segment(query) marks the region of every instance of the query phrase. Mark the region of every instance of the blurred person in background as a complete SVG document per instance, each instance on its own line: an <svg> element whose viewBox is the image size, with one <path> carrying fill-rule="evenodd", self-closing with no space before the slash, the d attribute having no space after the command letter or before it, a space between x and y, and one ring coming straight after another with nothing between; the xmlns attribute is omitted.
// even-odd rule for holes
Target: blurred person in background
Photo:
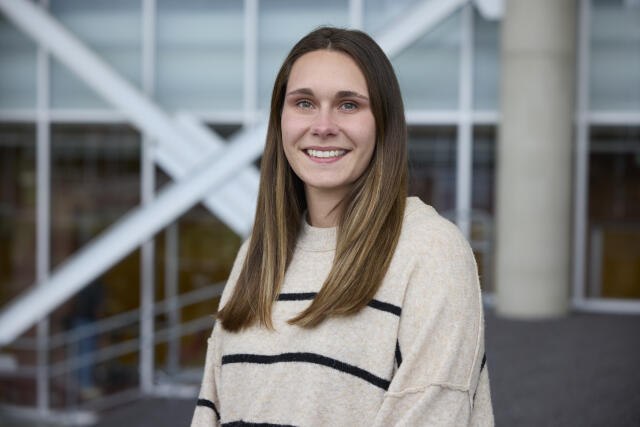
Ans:
<svg viewBox="0 0 640 427"><path fill-rule="evenodd" d="M98 279L94 281L80 292L74 300L67 321L70 331L75 331L80 328L85 331L84 327L94 324L101 316L103 311L105 294L102 281ZM85 400L97 397L102 394L101 389L96 385L95 378L94 361L87 362L83 359L89 356L98 349L98 338L95 332L90 332L86 333L82 332L84 337L79 339L73 348L80 364L77 368L77 384L80 395Z"/></svg>
<svg viewBox="0 0 640 427"><path fill-rule="evenodd" d="M281 68L274 84L256 215L251 237L241 246L220 302L221 309L208 346L204 376L192 426L211 426L226 423L265 423L269 425L494 425L484 346L483 313L476 264L470 247L458 229L417 198L407 198L407 132L400 90L391 64L379 46L363 32L324 27L311 32L294 46Z"/></svg>

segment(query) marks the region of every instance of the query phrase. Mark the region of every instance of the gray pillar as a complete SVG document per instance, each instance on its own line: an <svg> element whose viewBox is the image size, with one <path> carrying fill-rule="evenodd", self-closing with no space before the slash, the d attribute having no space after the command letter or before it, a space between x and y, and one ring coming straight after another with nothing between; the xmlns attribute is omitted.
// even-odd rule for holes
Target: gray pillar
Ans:
<svg viewBox="0 0 640 427"><path fill-rule="evenodd" d="M568 308L570 257L570 234L573 107L574 99L576 1L572 0L506 0L501 43L501 120L498 145L497 177L496 309L499 315L523 318L540 318L564 315Z"/></svg>

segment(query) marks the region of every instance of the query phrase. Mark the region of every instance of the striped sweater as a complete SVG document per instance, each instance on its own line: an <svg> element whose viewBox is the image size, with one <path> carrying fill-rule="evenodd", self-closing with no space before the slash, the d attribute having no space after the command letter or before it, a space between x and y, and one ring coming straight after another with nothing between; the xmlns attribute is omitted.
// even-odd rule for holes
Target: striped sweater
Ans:
<svg viewBox="0 0 640 427"><path fill-rule="evenodd" d="M246 425L277 426L486 426L494 424L484 346L483 314L476 264L470 247L456 227L416 198L409 198L399 242L384 280L374 299L354 316L328 319L312 330L290 325L286 322L305 308L319 290L331 267L336 245L336 228L315 228L304 223L272 315L275 332L255 325L239 333L230 333L217 324L209 340L202 386L191 426ZM222 307L230 296L246 253L246 242L240 250L221 300Z"/></svg>

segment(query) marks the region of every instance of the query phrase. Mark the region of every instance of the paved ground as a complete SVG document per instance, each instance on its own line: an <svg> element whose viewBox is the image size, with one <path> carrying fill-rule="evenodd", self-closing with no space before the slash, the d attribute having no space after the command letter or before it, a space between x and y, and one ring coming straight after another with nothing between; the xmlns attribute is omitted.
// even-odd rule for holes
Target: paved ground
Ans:
<svg viewBox="0 0 640 427"><path fill-rule="evenodd" d="M500 319L488 312L486 316L486 345L496 422L497 426L513 426L586 427L595 426L640 427L640 316L626 316L583 314L574 314L563 319L531 322ZM98 426L105 427L188 426L194 405L194 400L145 399L104 413Z"/></svg>
<svg viewBox="0 0 640 427"><path fill-rule="evenodd" d="M497 426L599 426L640 427L640 316L627 316L576 314L560 320L530 322L499 319L488 313L486 343L496 421Z"/></svg>

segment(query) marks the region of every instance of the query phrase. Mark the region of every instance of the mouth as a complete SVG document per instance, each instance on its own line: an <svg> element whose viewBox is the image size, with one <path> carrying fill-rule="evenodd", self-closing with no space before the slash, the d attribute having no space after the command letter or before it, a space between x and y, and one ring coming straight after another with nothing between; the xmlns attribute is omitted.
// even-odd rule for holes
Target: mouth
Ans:
<svg viewBox="0 0 640 427"><path fill-rule="evenodd" d="M337 159L345 155L349 151L343 149L325 150L307 149L302 150L310 157L316 159Z"/></svg>

